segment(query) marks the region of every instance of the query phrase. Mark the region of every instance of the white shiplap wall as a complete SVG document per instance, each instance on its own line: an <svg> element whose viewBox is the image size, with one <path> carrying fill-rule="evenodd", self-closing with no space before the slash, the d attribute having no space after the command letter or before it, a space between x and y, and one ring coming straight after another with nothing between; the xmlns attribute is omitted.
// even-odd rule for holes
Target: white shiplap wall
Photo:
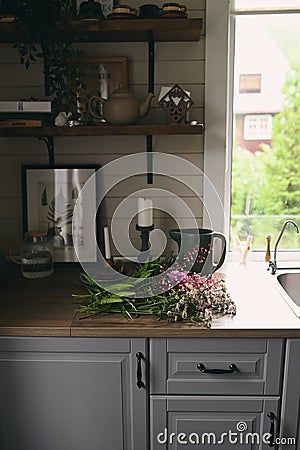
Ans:
<svg viewBox="0 0 300 450"><path fill-rule="evenodd" d="M189 17L203 17L203 25L200 41L189 43L155 43L155 91L157 98L161 86L178 83L185 89L189 90L195 103L190 116L199 122L204 122L204 108L205 22L205 0L186 0ZM46 146L36 138L0 138L0 250L7 254L11 245L22 238L21 164L48 164ZM56 164L77 164L94 163L103 165L121 156L145 151L146 147L145 137L140 136L117 136L113 137L101 137L55 138ZM0 100L15 100L28 97L44 99L42 65L35 63L27 72L20 64L15 50L9 45L0 45ZM130 88L139 99L143 99L147 92L147 44L143 43L97 43L77 45L88 56L127 56L129 61L129 76ZM177 155L183 157L202 169L203 165L203 136L154 136L153 141L153 150ZM136 190L147 188L146 177L142 175L118 184L106 197L103 207L103 220L108 223L116 207L123 198ZM153 187L167 189L181 197L191 208L200 226L202 219L202 203L186 185L155 175ZM149 123L165 123L166 119L165 115L158 106L156 97L152 103L151 112L142 121ZM157 210L154 215L156 227L166 230L177 225L167 214ZM132 235L133 245L140 241L137 232L133 230ZM143 2L134 0L129 3L137 8ZM170 242L171 247L175 249L174 243ZM155 2L159 5L163 2Z"/></svg>

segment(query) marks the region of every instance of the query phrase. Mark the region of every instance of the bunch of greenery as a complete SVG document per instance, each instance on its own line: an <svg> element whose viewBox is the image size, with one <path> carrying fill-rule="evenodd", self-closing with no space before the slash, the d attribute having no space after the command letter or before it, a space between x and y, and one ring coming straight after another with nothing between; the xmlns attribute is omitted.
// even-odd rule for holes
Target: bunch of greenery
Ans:
<svg viewBox="0 0 300 450"><path fill-rule="evenodd" d="M138 292L139 283L146 278L150 278L162 272L169 266L171 258L167 257L143 265L132 275L132 282L110 286L114 293L105 288L85 274L81 276L88 293L81 295L74 294L73 297L77 299L87 299L88 303L79 307L76 311L88 314L84 318L99 314L120 313L127 319L147 315L154 315L158 320L165 319L174 322L187 320L210 329L214 314L236 314L236 307L227 290L224 280L216 275L202 276L197 273L188 273L177 269L171 271L166 275L167 283L169 278L171 287L160 294L151 295L151 281L149 285L149 297L137 298L132 294Z"/></svg>
<svg viewBox="0 0 300 450"><path fill-rule="evenodd" d="M69 0L22 0L17 13L18 18L17 26L26 32L26 41L13 44L18 51L21 63L27 70L38 58L44 58L45 87L47 95L51 95L55 104L59 106L61 110L72 110L76 104L77 96L81 86L82 72L82 66L79 59L79 52L72 45L72 28L68 26L72 13Z"/></svg>

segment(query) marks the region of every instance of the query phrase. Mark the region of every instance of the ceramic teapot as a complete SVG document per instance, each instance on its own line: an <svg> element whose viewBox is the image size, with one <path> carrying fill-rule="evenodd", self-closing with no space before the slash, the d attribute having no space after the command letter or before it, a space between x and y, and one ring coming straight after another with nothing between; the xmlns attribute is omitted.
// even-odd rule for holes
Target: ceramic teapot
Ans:
<svg viewBox="0 0 300 450"><path fill-rule="evenodd" d="M89 101L89 110L93 117L99 119L104 118L109 123L113 125L124 125L136 123L138 119L144 116L149 112L151 101L155 94L149 93L144 101L139 102L129 90L123 87L111 92L110 98L106 100L96 96L92 96ZM103 116L101 113L103 108Z"/></svg>

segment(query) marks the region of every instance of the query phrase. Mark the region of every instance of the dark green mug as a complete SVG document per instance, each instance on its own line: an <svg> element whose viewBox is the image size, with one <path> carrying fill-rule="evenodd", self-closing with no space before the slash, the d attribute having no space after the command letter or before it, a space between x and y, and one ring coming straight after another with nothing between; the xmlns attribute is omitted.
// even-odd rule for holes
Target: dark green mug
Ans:
<svg viewBox="0 0 300 450"><path fill-rule="evenodd" d="M177 242L180 255L179 263L184 267L188 260L196 255L196 259L190 271L199 273L202 275L208 275L213 273L221 267L224 262L226 253L226 238L222 233L216 232L210 229L200 228L187 228L183 229L173 229L169 230L170 237ZM221 240L221 248L219 261L215 264L213 250L214 242L217 237ZM184 248L181 248L183 241Z"/></svg>

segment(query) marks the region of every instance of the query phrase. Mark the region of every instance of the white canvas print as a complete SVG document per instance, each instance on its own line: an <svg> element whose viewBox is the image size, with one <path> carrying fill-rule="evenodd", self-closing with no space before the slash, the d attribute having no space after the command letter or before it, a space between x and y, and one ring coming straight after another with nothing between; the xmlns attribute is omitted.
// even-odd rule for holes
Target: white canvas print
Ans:
<svg viewBox="0 0 300 450"><path fill-rule="evenodd" d="M24 218L24 225L25 231L30 230L39 230L46 231L47 235L53 246L53 259L57 262L71 262L77 260L74 247L74 242L78 246L87 247L83 249L87 261L93 261L96 257L96 249L90 248L89 243L84 241L84 231L90 233L95 233L96 225L91 219L92 211L96 204L96 184L94 187L93 198L90 198L89 205L80 204L80 215L82 219L77 227L72 228L73 211L80 192L86 181L96 172L96 167L56 167L52 168L44 167L35 167L25 166L23 170L25 189L23 202Z"/></svg>

